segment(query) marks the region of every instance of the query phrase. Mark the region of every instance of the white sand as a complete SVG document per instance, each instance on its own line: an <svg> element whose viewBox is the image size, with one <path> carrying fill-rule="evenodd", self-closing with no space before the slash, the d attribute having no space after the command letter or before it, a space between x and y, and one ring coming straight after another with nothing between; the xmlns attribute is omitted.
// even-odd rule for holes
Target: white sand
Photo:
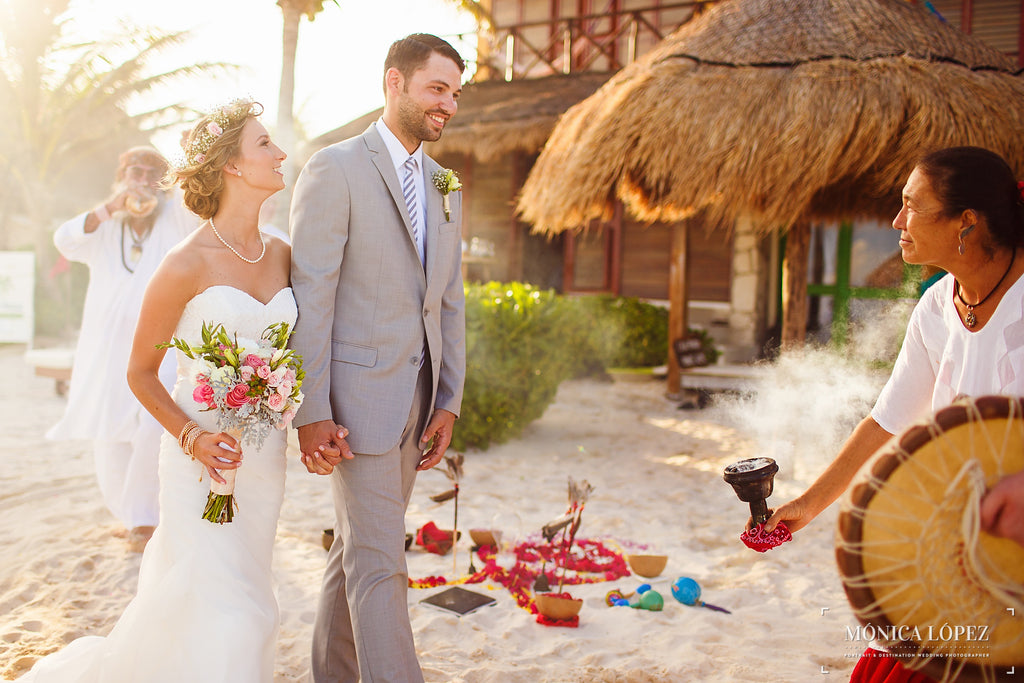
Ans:
<svg viewBox="0 0 1024 683"><path fill-rule="evenodd" d="M588 480L596 488L586 506L580 536L646 545L670 557L666 571L650 583L667 598L662 612L605 607L604 596L612 587L632 591L642 581L633 575L616 582L570 587L574 595L585 600L578 629L542 627L497 584L470 587L496 598L497 604L461 618L420 604L418 600L442 589L411 590L408 599L422 665L427 681L782 681L845 680L863 644L847 640L847 627L855 624L840 585L833 555L834 507L787 546L762 555L745 548L737 538L748 511L721 478L724 466L743 458L766 454L765 447L732 425L724 410L682 411L663 397L663 382L613 383L574 381L563 384L556 403L519 440L467 455L460 507L460 529L497 526L508 536L524 538L565 511L567 476ZM107 633L134 592L140 556L128 552L120 528L101 504L88 445L46 442L41 435L64 410L52 380L36 377L22 359L23 347L0 347L0 370L11 397L0 417L0 676L12 680L41 656L82 635ZM275 681L309 681L309 643L325 557L320 530L333 524L328 481L308 474L292 456L274 560L282 619ZM441 472L421 473L406 524L410 533L429 520L450 529L452 504L435 505L427 498L449 487ZM682 605L671 598L669 584L679 576L691 576L702 584L704 600L733 610L731 615ZM411 576L453 575L452 556L436 556L414 548L408 555ZM772 504L791 498L806 485L782 459ZM459 571L468 568L468 537L459 548ZM829 454L802 468L816 470Z"/></svg>

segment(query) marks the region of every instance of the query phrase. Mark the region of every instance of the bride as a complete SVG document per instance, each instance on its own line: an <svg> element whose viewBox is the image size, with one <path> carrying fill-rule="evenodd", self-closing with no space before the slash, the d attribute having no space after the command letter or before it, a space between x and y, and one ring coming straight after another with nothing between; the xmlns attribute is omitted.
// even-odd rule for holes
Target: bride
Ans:
<svg viewBox="0 0 1024 683"><path fill-rule="evenodd" d="M143 556L137 594L107 637L83 637L40 661L22 680L33 682L183 682L272 682L279 616L272 585L271 559L277 521L284 492L286 433L274 429L259 449L216 429L216 416L193 399L192 362L179 354L179 372L173 395L168 395L157 374L165 351L156 347L176 336L198 345L203 323L221 323L230 334L257 340L268 325L284 321L293 326L297 314L289 283L289 245L259 232L258 217L262 202L285 186L280 166L287 155L271 141L258 117L263 107L250 100L241 100L217 109L200 120L190 134L182 164L170 174L183 188L185 205L205 222L166 256L147 288L128 366L128 383L140 402L164 427L159 459L161 521ZM221 471L237 469L235 494L238 510L230 524L215 524L201 518L210 487L209 478L222 483Z"/></svg>

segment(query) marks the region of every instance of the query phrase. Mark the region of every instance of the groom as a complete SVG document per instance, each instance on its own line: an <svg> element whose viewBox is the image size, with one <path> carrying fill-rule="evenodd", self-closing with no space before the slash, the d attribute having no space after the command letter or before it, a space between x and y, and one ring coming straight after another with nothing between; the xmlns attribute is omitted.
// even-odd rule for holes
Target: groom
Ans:
<svg viewBox="0 0 1024 683"><path fill-rule="evenodd" d="M291 279L300 312L292 345L304 357L306 398L296 418L303 463L311 473L331 474L336 517L336 539L329 553L314 634L312 672L316 682L422 682L408 612L404 517L417 472L437 466L448 447L461 402L465 369L464 295L461 274L460 193L450 194L450 219L431 177L441 167L423 153L421 142L438 140L446 123L456 113L464 62L450 44L432 35L414 34L392 44L385 63L384 85L386 100L383 116L359 136L325 148L310 158L297 181L291 216L293 242Z"/></svg>

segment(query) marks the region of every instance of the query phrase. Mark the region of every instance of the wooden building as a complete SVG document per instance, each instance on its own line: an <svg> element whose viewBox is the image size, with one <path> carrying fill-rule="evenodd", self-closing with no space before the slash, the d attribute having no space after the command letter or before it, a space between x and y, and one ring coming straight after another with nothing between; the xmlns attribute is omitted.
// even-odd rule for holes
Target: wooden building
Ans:
<svg viewBox="0 0 1024 683"><path fill-rule="evenodd" d="M637 220L608 187L610 210L599 220L580 220L577 229L539 236L517 216L515 207L523 185L556 123L566 110L592 95L614 74L657 47L664 38L716 3L657 0L478 0L474 10L479 19L478 61L472 82L465 85L458 113L439 141L427 149L441 164L458 170L464 182L466 275L469 280L522 280L567 293L608 292L667 302L678 279L672 272L675 255L686 250L686 323L706 328L726 347L726 360L741 361L757 358L772 334L778 340L782 253L779 235L745 225L709 226L690 216L684 244L680 244L678 222ZM833 265L809 284L815 297L845 304L858 293L848 279L850 272L871 272L891 254L849 247L852 239L883 224L847 222L815 226L814 234L824 236L810 251L835 250L823 260ZM1022 63L1021 0L933 0L932 5L949 24L974 35ZM358 134L381 114L377 110L313 141L313 149ZM866 257L868 262L851 264L849 260Z"/></svg>
<svg viewBox="0 0 1024 683"><path fill-rule="evenodd" d="M481 22L476 76L465 85L457 116L448 124L441 140L428 146L428 152L443 165L457 170L464 183L466 276L471 280L520 280L566 293L607 292L656 300L668 300L668 277L672 234L670 224L638 222L620 210L611 221L589 225L587 230L551 237L532 233L529 225L519 220L513 211L520 188L559 117L573 105L594 93L613 73L644 53L692 16L702 3L649 0L493 0L479 3L488 21ZM694 318L707 326L717 319L723 326L730 295L730 240L704 231L693 231L692 257L700 275L691 285ZM313 150L362 132L381 113L379 109L313 140Z"/></svg>

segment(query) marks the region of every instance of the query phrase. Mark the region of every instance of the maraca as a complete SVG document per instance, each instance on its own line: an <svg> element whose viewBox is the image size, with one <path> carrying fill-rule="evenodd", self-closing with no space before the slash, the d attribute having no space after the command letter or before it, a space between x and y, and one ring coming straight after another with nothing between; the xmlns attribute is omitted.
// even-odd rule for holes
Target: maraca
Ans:
<svg viewBox="0 0 1024 683"><path fill-rule="evenodd" d="M686 605L693 606L705 607L709 609L726 613L731 613L729 610L704 602L700 600L701 592L701 587L694 579L687 577L680 577L673 582L671 590L673 597L679 602Z"/></svg>

